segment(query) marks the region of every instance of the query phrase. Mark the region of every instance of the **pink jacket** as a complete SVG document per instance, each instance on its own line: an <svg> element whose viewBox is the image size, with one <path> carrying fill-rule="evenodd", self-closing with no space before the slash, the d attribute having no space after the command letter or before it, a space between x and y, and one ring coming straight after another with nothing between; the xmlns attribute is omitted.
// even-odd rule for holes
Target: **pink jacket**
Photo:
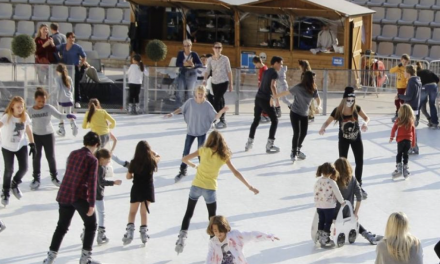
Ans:
<svg viewBox="0 0 440 264"><path fill-rule="evenodd" d="M241 232L237 230L232 230L228 232L225 239L228 243L229 249L235 260L237 264L249 264L244 256L243 251L244 244L250 241L259 241L274 240L274 235L270 234L263 234L265 233L255 231L251 232ZM206 260L206 264L221 264L223 257L222 249L221 247L223 243L219 241L217 237L213 237L209 243L209 250L208 255Z"/></svg>

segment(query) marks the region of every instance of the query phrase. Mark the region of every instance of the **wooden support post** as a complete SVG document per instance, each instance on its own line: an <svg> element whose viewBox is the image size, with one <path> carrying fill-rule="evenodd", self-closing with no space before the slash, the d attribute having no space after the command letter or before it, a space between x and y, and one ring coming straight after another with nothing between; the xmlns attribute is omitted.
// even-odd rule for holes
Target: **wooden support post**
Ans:
<svg viewBox="0 0 440 264"><path fill-rule="evenodd" d="M241 54L240 47L240 16L239 11L235 10L234 13L234 29L235 33L234 42L235 52L236 64L239 65L240 65L240 52ZM238 85L236 82L235 85Z"/></svg>
<svg viewBox="0 0 440 264"><path fill-rule="evenodd" d="M290 51L293 51L294 43L294 23L295 19L294 15L289 15L290 29Z"/></svg>

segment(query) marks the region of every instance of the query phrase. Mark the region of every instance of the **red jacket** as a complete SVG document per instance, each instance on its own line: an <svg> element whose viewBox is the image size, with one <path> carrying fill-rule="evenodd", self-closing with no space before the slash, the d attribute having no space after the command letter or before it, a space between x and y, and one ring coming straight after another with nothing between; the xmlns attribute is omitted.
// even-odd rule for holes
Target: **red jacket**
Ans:
<svg viewBox="0 0 440 264"><path fill-rule="evenodd" d="M260 87L262 78L263 77L263 73L269 68L266 65L262 65L264 66L259 69L258 82L258 88Z"/></svg>
<svg viewBox="0 0 440 264"><path fill-rule="evenodd" d="M408 130L405 126L402 126L398 127L398 124L397 126L399 120L397 119L395 122L391 131L391 134L390 139L394 139L394 135L396 134L396 129L397 131L397 136L396 141L399 142L403 140L410 140L412 143L412 147L415 147L416 143L415 130L415 126L412 124Z"/></svg>
<svg viewBox="0 0 440 264"><path fill-rule="evenodd" d="M54 63L55 61L54 53L57 51L56 47L49 45L45 47L43 47L43 44L50 39L52 38L50 37L46 38L48 39L36 38L35 40L36 46L36 50L35 54L36 58L40 59L42 58L46 58L50 63Z"/></svg>

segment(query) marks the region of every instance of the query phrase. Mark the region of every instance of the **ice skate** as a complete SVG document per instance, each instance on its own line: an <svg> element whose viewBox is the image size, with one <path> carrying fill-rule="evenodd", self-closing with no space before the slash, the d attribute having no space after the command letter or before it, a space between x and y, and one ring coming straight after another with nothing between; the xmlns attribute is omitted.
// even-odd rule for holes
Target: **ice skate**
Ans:
<svg viewBox="0 0 440 264"><path fill-rule="evenodd" d="M92 253L91 251L83 250L82 249L81 257L79 263L80 264L101 264L101 262L94 260L91 257Z"/></svg>
<svg viewBox="0 0 440 264"><path fill-rule="evenodd" d="M147 226L141 226L140 229L140 234L142 243L145 245L149 238L148 233L147 235L148 228L147 230Z"/></svg>
<svg viewBox="0 0 440 264"><path fill-rule="evenodd" d="M2 205L6 207L9 203L9 198L10 196L9 189L7 190L3 189L2 192L1 196L0 194L1 200Z"/></svg>
<svg viewBox="0 0 440 264"><path fill-rule="evenodd" d="M37 190L40 186L40 180L34 178L30 184L30 189L33 190Z"/></svg>
<svg viewBox="0 0 440 264"><path fill-rule="evenodd" d="M416 145L415 147L410 149L408 153L410 155L419 155L419 147Z"/></svg>
<svg viewBox="0 0 440 264"><path fill-rule="evenodd" d="M128 105L127 103L126 110L127 114L131 114L132 108L133 108L133 104L129 103Z"/></svg>
<svg viewBox="0 0 440 264"><path fill-rule="evenodd" d="M377 245L377 243L376 236L371 233L372 232L364 231L361 235L367 240L369 241L371 245Z"/></svg>
<svg viewBox="0 0 440 264"><path fill-rule="evenodd" d="M333 247L335 246L334 242L330 239L330 233L323 231L322 231L319 242L320 242L322 248L323 247Z"/></svg>
<svg viewBox="0 0 440 264"><path fill-rule="evenodd" d="M105 229L104 227L99 227L98 229L97 240L97 244L100 245L105 244L109 242L109 240L106 236Z"/></svg>
<svg viewBox="0 0 440 264"><path fill-rule="evenodd" d="M77 136L78 132L78 128L75 121L73 119L70 124L71 126L73 136Z"/></svg>
<svg viewBox="0 0 440 264"><path fill-rule="evenodd" d="M315 241L314 239L315 243L318 243L319 242L322 235L323 230L322 232L322 230L318 230L316 234Z"/></svg>
<svg viewBox="0 0 440 264"><path fill-rule="evenodd" d="M12 181L11 190L14 196L19 200L23 197L21 190L18 188L18 184L14 181Z"/></svg>
<svg viewBox="0 0 440 264"><path fill-rule="evenodd" d="M277 153L281 150L278 148L280 147L274 146L274 140L272 139L268 139L266 146L266 153L271 153L269 154Z"/></svg>
<svg viewBox="0 0 440 264"><path fill-rule="evenodd" d="M65 136L65 132L64 123L59 123L59 128L56 132L59 136L63 137Z"/></svg>
<svg viewBox="0 0 440 264"><path fill-rule="evenodd" d="M48 251L47 253L47 257L43 262L43 264L53 264L55 259L57 255L57 252L53 251Z"/></svg>
<svg viewBox="0 0 440 264"><path fill-rule="evenodd" d="M255 139L249 138L248 139L247 143L246 141L245 150L246 152L252 149L253 145L253 140Z"/></svg>
<svg viewBox="0 0 440 264"><path fill-rule="evenodd" d="M51 181L56 187L60 187L61 183L58 179L57 176L58 175L51 175Z"/></svg>
<svg viewBox="0 0 440 264"><path fill-rule="evenodd" d="M131 115L136 115L137 114L136 111L136 104L129 104L131 105L130 112Z"/></svg>
<svg viewBox="0 0 440 264"><path fill-rule="evenodd" d="M300 149L298 149L297 154L298 159L304 160L304 158L305 160L307 156L302 152L301 153Z"/></svg>
<svg viewBox="0 0 440 264"><path fill-rule="evenodd" d="M223 129L227 127L227 125L225 121L220 120L215 126L216 129Z"/></svg>
<svg viewBox="0 0 440 264"><path fill-rule="evenodd" d="M295 153L293 152L291 152L290 157L291 160L294 164L295 162L296 160L297 162L297 157Z"/></svg>
<svg viewBox="0 0 440 264"><path fill-rule="evenodd" d="M5 228L6 230L6 227L4 223L0 220L0 232L2 232Z"/></svg>
<svg viewBox="0 0 440 264"><path fill-rule="evenodd" d="M184 248L186 244L186 242L188 231L186 230L180 230L178 237L178 241L177 239L176 244L175 250L177 253L178 254L182 253Z"/></svg>
<svg viewBox="0 0 440 264"><path fill-rule="evenodd" d="M122 240L124 245L127 245L131 243L133 239L134 235L135 225L130 223L130 224L127 225L126 230L127 231L124 235L123 239Z"/></svg>
<svg viewBox="0 0 440 264"><path fill-rule="evenodd" d="M178 175L176 176L175 177L175 183L179 182L183 177L187 176L187 169L183 169L181 168Z"/></svg>
<svg viewBox="0 0 440 264"><path fill-rule="evenodd" d="M393 178L397 178L401 176L402 176L402 165L403 164L400 163L396 164L396 168L394 172L393 171L392 176Z"/></svg>
<svg viewBox="0 0 440 264"><path fill-rule="evenodd" d="M403 167L403 177L406 179L409 177L410 173L408 169L409 169L408 165L406 163Z"/></svg>

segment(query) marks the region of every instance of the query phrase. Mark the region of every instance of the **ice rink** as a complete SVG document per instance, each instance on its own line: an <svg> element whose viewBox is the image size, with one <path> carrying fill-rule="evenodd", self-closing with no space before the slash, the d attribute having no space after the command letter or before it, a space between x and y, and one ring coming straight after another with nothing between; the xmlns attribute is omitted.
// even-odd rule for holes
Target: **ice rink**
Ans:
<svg viewBox="0 0 440 264"><path fill-rule="evenodd" d="M243 152L253 115L227 116L228 128L222 131L233 153L232 161L254 187L260 189L260 194L254 195L224 166L219 177L219 187L217 193L218 213L227 217L233 229L273 233L282 240L274 242L249 243L245 247L245 253L250 264L293 263L374 263L376 247L371 245L360 235L353 244L334 249L322 249L314 245L310 237L310 229L314 211L313 191L316 167L326 161L334 162L338 157L337 126L330 125L323 137L317 133L326 117L318 115L315 122L311 123L302 149L308 159L292 164L289 157L291 146L292 130L288 114L283 113L278 126L276 143L282 150L277 154L266 154L265 147L269 124L263 124L258 128L253 149L249 152ZM106 245L94 247L93 255L95 259L108 264L137 263L160 264L203 264L207 253L209 236L205 232L208 222L208 214L203 199L199 200L190 228L186 246L183 253L177 256L174 247L186 207L190 186L195 173L194 169L188 168L189 175L175 185L174 176L178 173L186 132L186 126L181 115L167 120L157 115L128 116L124 115L114 115L117 121L114 133L119 139L115 152L120 158L131 159L138 140L146 140L162 157L158 171L154 176L157 202L151 205L148 223L150 239L144 248L139 237L140 216L136 217L135 239L129 246L123 246L121 241L127 222L131 181L125 179L126 169L113 163L115 174L112 179L123 179L122 186L106 187L106 229L110 242ZM411 176L405 181L401 178L395 181L390 178L395 166L396 143L388 144L392 124L390 115L372 115L368 131L362 135L364 147L364 188L369 194L368 199L362 202L358 221L368 230L377 234L383 234L388 216L393 212L402 211L408 215L412 233L420 239L423 246L425 263L439 263L432 248L440 238L439 228L440 210L440 130L429 130L425 123L421 123L417 130L421 155L409 157ZM0 264L24 264L41 263L45 258L58 217L58 205L55 200L57 189L50 181L47 163L43 156L42 185L38 191L31 191L29 187L32 171L31 163L21 188L24 197L19 201L11 195L9 206L0 208L0 217L8 227L0 235ZM81 249L80 235L82 228L81 218L76 214L66 235L55 263L78 263ZM82 137L87 131L80 129L79 135L75 139L66 126L67 134L65 138L57 137L56 148L59 173L62 178L66 159L70 151L82 147ZM82 123L83 115L78 115L78 124ZM0 169L3 175L3 160ZM349 159L353 161L351 149Z"/></svg>

